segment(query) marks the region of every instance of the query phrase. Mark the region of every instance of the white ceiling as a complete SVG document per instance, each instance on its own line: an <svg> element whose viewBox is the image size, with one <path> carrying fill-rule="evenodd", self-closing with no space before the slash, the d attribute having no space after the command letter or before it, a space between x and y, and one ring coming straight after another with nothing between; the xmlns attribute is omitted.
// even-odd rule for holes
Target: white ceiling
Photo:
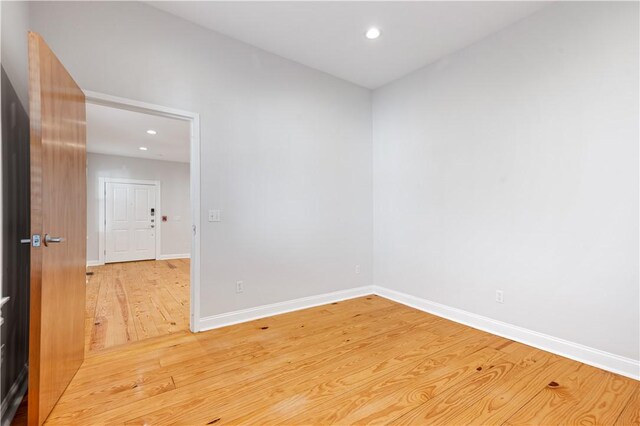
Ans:
<svg viewBox="0 0 640 426"><path fill-rule="evenodd" d="M190 122L93 104L86 104L87 133L87 148L88 152L167 161L189 162L190 130ZM158 133L152 136L145 132L150 129L154 130ZM147 147L147 151L139 150L140 146Z"/></svg>
<svg viewBox="0 0 640 426"><path fill-rule="evenodd" d="M241 1L163 1L149 3L155 7L231 37L308 66L328 73L368 88L377 88L489 35L539 10L547 2L496 1L488 2L453 1L407 2L393 1L369 2L303 1L299 2ZM383 34L376 40L367 40L363 34L371 26L378 26Z"/></svg>

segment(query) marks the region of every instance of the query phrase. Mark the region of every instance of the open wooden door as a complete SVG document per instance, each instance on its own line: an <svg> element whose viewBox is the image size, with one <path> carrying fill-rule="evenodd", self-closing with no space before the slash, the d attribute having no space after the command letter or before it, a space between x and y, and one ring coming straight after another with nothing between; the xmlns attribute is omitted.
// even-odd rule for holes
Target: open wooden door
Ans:
<svg viewBox="0 0 640 426"><path fill-rule="evenodd" d="M31 277L28 406L28 424L39 425L43 423L80 366L84 357L84 327L86 252L86 147L85 98L82 91L46 44L40 35L29 32L29 91L31 131Z"/></svg>

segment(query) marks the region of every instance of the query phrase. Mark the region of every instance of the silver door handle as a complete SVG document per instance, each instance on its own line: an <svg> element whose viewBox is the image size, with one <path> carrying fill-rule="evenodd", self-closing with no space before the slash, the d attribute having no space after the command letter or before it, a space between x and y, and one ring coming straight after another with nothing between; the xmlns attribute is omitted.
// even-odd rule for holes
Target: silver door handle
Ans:
<svg viewBox="0 0 640 426"><path fill-rule="evenodd" d="M47 234L45 234L44 242L45 246L48 246L48 244L53 243L60 243L64 242L65 238L63 237L52 237Z"/></svg>
<svg viewBox="0 0 640 426"><path fill-rule="evenodd" d="M41 243L41 238L39 234L34 234L32 238L26 238L20 239L20 243L23 244L28 244L33 246L34 247L40 247Z"/></svg>

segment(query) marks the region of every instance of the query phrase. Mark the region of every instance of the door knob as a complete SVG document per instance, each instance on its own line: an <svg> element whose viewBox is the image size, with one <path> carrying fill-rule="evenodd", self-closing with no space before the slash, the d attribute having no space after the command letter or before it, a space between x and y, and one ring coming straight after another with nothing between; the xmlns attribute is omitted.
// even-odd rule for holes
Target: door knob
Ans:
<svg viewBox="0 0 640 426"><path fill-rule="evenodd" d="M64 237L52 237L47 234L45 234L44 242L45 246L47 246L52 243L61 243L65 241Z"/></svg>

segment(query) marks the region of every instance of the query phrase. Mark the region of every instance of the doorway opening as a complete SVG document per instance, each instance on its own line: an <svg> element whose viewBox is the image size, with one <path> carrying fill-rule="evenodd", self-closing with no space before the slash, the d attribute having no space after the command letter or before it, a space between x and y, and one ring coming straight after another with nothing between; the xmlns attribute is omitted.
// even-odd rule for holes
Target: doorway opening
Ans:
<svg viewBox="0 0 640 426"><path fill-rule="evenodd" d="M141 340L187 330L198 331L199 313L198 291L199 285L199 118L197 114L98 93L85 91L87 120L87 275L85 345L86 353Z"/></svg>

